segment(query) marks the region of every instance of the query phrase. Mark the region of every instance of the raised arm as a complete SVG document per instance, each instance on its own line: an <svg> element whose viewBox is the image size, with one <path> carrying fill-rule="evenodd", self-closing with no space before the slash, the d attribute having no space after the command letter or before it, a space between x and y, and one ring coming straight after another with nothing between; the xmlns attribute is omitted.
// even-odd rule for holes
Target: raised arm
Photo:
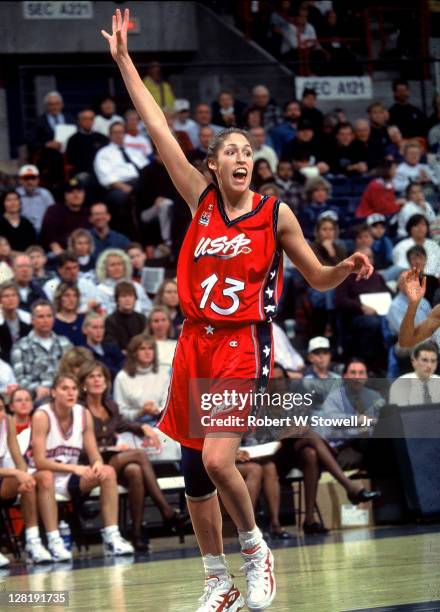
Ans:
<svg viewBox="0 0 440 612"><path fill-rule="evenodd" d="M155 144L176 188L189 206L193 214L197 207L199 197L208 184L203 175L189 163L169 128L164 114L148 90L144 85L128 53L127 40L127 29L129 18L129 10L125 9L123 18L118 8L112 19L112 35L103 30L102 34L109 44L111 54L118 66L134 105L146 126L149 134Z"/></svg>
<svg viewBox="0 0 440 612"><path fill-rule="evenodd" d="M440 327L440 305L436 306L431 312L427 318L417 325L415 325L415 317L420 302L425 294L426 286L426 276L420 282L420 275L418 270L414 268L402 274L403 284L403 290L408 298L408 305L407 310L401 324L398 339L400 346L408 348L413 347L431 337L434 332Z"/></svg>
<svg viewBox="0 0 440 612"><path fill-rule="evenodd" d="M277 234L279 243L288 256L312 287L318 290L323 291L336 287L345 280L350 273L357 273L357 280L370 277L373 271L373 267L366 256L361 253L355 253L335 266L323 266L319 261L304 237L300 226L295 216L287 205L282 202L279 211Z"/></svg>

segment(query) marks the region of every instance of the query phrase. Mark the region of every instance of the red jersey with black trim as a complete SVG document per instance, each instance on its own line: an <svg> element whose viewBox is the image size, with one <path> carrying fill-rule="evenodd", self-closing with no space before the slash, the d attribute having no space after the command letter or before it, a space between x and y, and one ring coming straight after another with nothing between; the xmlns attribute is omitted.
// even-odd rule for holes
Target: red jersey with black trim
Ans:
<svg viewBox="0 0 440 612"><path fill-rule="evenodd" d="M262 321L273 321L282 289L282 253L277 241L277 221L280 201L271 196L262 196L254 192L252 211L232 220L228 220L219 190L213 185L209 185L200 197L198 208L187 233L180 253L177 272L180 306L186 318L191 321L206 321L216 326L237 326Z"/></svg>

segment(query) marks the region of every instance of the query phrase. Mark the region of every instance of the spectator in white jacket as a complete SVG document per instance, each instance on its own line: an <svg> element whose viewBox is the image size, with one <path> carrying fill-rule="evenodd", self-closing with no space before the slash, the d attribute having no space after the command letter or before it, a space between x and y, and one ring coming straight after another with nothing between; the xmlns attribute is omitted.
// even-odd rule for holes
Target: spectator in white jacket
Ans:
<svg viewBox="0 0 440 612"><path fill-rule="evenodd" d="M410 183L406 189L405 195L406 201L404 205L400 210L397 217L398 221L398 237L407 237L406 225L411 217L416 214L422 214L428 221L430 223L435 219L436 214L429 202L425 198L424 192L421 185L414 183Z"/></svg>
<svg viewBox="0 0 440 612"><path fill-rule="evenodd" d="M420 162L422 151L420 146L417 142L406 144L404 151L404 161L397 166L396 174L393 180L394 188L399 195L403 193L410 183L417 183L423 186L429 186L438 185L438 181L431 169L428 165Z"/></svg>
<svg viewBox="0 0 440 612"><path fill-rule="evenodd" d="M437 279L440 275L440 248L436 242L427 237L429 232L429 224L424 215L416 214L411 217L405 226L409 237L397 243L392 252L393 264L407 270L409 266L407 257L407 253L410 248L416 244L421 246L425 249L427 258L424 274L435 276Z"/></svg>

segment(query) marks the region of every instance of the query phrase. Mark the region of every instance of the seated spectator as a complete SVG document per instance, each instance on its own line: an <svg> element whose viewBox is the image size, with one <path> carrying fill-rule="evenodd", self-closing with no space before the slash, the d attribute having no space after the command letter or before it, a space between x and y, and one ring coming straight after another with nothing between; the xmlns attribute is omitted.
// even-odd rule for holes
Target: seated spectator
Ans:
<svg viewBox="0 0 440 612"><path fill-rule="evenodd" d="M135 149L126 147L124 143L126 132L124 123L118 122L113 122L110 127L110 143L99 150L94 159L94 171L100 185L107 190L106 201L114 217L123 218L124 207L127 207L133 190L138 184L140 171L150 162L142 152Z"/></svg>
<svg viewBox="0 0 440 612"><path fill-rule="evenodd" d="M428 165L420 162L422 151L419 143L409 143L404 148L404 161L397 166L396 174L393 180L394 188L398 194L403 194L410 183L417 183L421 185L424 190L438 185L437 179Z"/></svg>
<svg viewBox="0 0 440 612"><path fill-rule="evenodd" d="M85 315L79 314L80 292L77 286L73 286L69 284L62 282L57 287L54 298L55 314L54 332L58 335L68 338L73 345L83 345L85 338L82 332L82 327Z"/></svg>
<svg viewBox="0 0 440 612"><path fill-rule="evenodd" d="M64 160L62 154L62 143L56 140L56 125L75 124L74 118L70 115L64 112L64 102L60 93L56 91L50 91L44 98L44 104L45 112L39 116L37 120L33 137L30 146L32 153L40 172L43 183L51 187L57 187L63 184L64 178Z"/></svg>
<svg viewBox="0 0 440 612"><path fill-rule="evenodd" d="M121 368L124 360L124 355L117 345L104 342L105 326L104 317L96 313L89 313L85 318L82 327L82 331L85 337L83 345L92 352L94 360L101 362L108 368L113 379Z"/></svg>
<svg viewBox="0 0 440 612"><path fill-rule="evenodd" d="M42 288L47 281L53 279L56 275L54 271L46 269L47 257L43 248L39 245L32 245L26 249L25 253L29 258L33 272L32 279L34 281Z"/></svg>
<svg viewBox="0 0 440 612"><path fill-rule="evenodd" d="M387 132L389 137L390 143L386 146L385 151L385 159L392 159L398 163L403 162L404 158L404 153L406 145L409 141L404 139L398 127L394 125L392 125L387 128Z"/></svg>
<svg viewBox="0 0 440 612"><path fill-rule="evenodd" d="M253 141L253 156L254 162L260 159L265 159L268 163L273 173L276 172L278 162L278 158L273 148L266 143L266 133L264 127L257 127L250 130Z"/></svg>
<svg viewBox="0 0 440 612"><path fill-rule="evenodd" d="M390 238L386 234L386 218L380 214L375 213L369 215L367 218L366 223L369 228L374 241L371 247L374 255L375 266L377 270L383 270L392 265L392 258L393 244Z"/></svg>
<svg viewBox="0 0 440 612"><path fill-rule="evenodd" d="M260 159L255 162L253 169L252 183L254 190L258 192L264 184L273 183L275 179L271 168L269 162L265 159Z"/></svg>
<svg viewBox="0 0 440 612"><path fill-rule="evenodd" d="M306 205L299 208L297 213L299 222L303 232L307 239L312 240L314 236L314 230L319 216L330 211L337 216L339 212L332 206L328 206L327 201L331 195L331 185L324 178L311 179L306 180L305 189L305 195L308 201Z"/></svg>
<svg viewBox="0 0 440 612"><path fill-rule="evenodd" d="M343 174L348 176L364 174L368 169L366 155L364 147L358 142L356 142L353 128L350 123L345 122L338 125L335 132L336 146L330 154L331 156L326 160L330 168L330 172L335 175Z"/></svg>
<svg viewBox="0 0 440 612"><path fill-rule="evenodd" d="M100 112L95 117L93 125L93 131L101 133L108 138L110 125L114 122L123 122L123 119L120 115L116 114L116 106L114 100L109 96L105 96L101 101L99 107Z"/></svg>
<svg viewBox="0 0 440 612"><path fill-rule="evenodd" d="M75 254L78 258L79 270L79 276L87 278L93 282L96 263L96 258L94 254L95 246L92 234L89 230L82 229L78 229L73 231L68 240L68 250Z"/></svg>
<svg viewBox="0 0 440 612"><path fill-rule="evenodd" d="M33 403L31 393L26 389L19 388L17 384L15 389L10 393L9 410L12 416L12 419L15 425L16 433L18 435L25 429L29 428L31 425L31 415L33 411Z"/></svg>
<svg viewBox="0 0 440 612"><path fill-rule="evenodd" d="M164 407L167 398L169 382L169 374L159 368L155 340L144 333L133 337L127 347L127 353L123 369L117 375L114 382L114 398L119 407L120 413L130 421L155 425Z"/></svg>
<svg viewBox="0 0 440 612"><path fill-rule="evenodd" d="M288 161L281 160L278 164L277 168L277 172L275 176L275 183L279 190L281 199L290 207L293 212L296 208L297 199L296 195L297 191L297 187L293 179L293 171L292 164Z"/></svg>
<svg viewBox="0 0 440 612"><path fill-rule="evenodd" d="M303 385L306 390L316 393L315 398L319 397L321 401L327 396L334 384L339 384L341 376L330 369L331 355L330 343L328 338L320 336L311 338L308 344L307 357L310 365L305 368L303 379Z"/></svg>
<svg viewBox="0 0 440 612"><path fill-rule="evenodd" d="M147 331L155 341L157 353L157 360L159 368L169 372L171 371L172 363L177 342L172 336L173 330L170 312L166 306L153 306L148 316Z"/></svg>
<svg viewBox="0 0 440 612"><path fill-rule="evenodd" d="M212 104L212 119L213 123L223 128L232 127L243 127L243 117L246 106L243 102L237 100L232 92L227 90L223 90L219 92L216 100Z"/></svg>
<svg viewBox="0 0 440 612"><path fill-rule="evenodd" d="M405 200L396 198L394 190L393 179L396 174L396 165L394 161L389 161L385 160L376 168L375 175L378 177L369 182L362 195L360 203L355 213L356 217L366 217L373 214L378 214L387 216L391 216L400 210Z"/></svg>
<svg viewBox="0 0 440 612"><path fill-rule="evenodd" d="M38 299L44 298L45 294L38 283L33 278L33 272L30 258L26 255L19 254L14 259L13 264L14 280L18 289L20 301L19 302L19 307L23 310L30 312L32 303Z"/></svg>
<svg viewBox="0 0 440 612"><path fill-rule="evenodd" d="M13 251L25 251L27 247L36 242L36 233L33 224L21 214L21 200L19 194L14 190L9 190L1 193L0 204L1 215L0 218L0 234L7 239Z"/></svg>
<svg viewBox="0 0 440 612"><path fill-rule="evenodd" d="M403 269L408 269L407 253L410 248L415 245L423 246L426 252L427 258L425 273L438 277L440 272L440 248L436 242L427 237L429 234L429 223L423 214L417 214L410 217L406 225L406 231L409 237L397 243L393 250L393 263Z"/></svg>
<svg viewBox="0 0 440 612"><path fill-rule="evenodd" d="M289 42L289 28L292 17L292 9L290 0L281 0L275 8L277 8L270 13L269 22L269 28L268 37L271 42L271 48L275 57L283 56L291 50L291 46Z"/></svg>
<svg viewBox="0 0 440 612"><path fill-rule="evenodd" d="M128 255L119 249L108 249L102 252L97 261L96 270L96 277L98 282L97 291L97 296L98 300L107 315L114 312L116 307L115 298L115 288L118 283L122 281L130 281L132 274L132 266ZM137 298L135 307L135 311L146 314L150 311L152 305L151 301L139 283L134 283Z"/></svg>
<svg viewBox="0 0 440 612"><path fill-rule="evenodd" d="M116 309L114 313L105 318L105 330L104 343L118 346L124 352L133 336L138 335L144 332L146 328L147 322L145 315L134 311L136 299L136 292L132 282L122 281L115 286L115 295Z"/></svg>
<svg viewBox="0 0 440 612"><path fill-rule="evenodd" d="M322 112L317 107L317 94L315 89L305 87L301 96L301 117L312 124L315 134L319 134L322 128L324 116Z"/></svg>
<svg viewBox="0 0 440 612"><path fill-rule="evenodd" d="M0 358L9 363L10 359L11 350L15 342L27 335L31 330L31 319L28 312L19 308L19 291L17 286L13 281L8 281L0 284L0 304L1 308L0 327Z"/></svg>
<svg viewBox="0 0 440 612"><path fill-rule="evenodd" d="M199 138L200 130L204 127L209 127L213 130L214 134L218 134L224 127L216 125L212 122L212 112L210 106L204 103L198 103L194 110L194 117L195 125L190 126L188 133L192 146L197 148L200 144L200 140Z"/></svg>
<svg viewBox="0 0 440 612"><path fill-rule="evenodd" d="M251 96L251 107L256 110L260 110L262 121L262 127L269 131L274 127L278 125L282 122L282 114L277 104L271 97L269 89L264 85L257 85L252 89Z"/></svg>
<svg viewBox="0 0 440 612"><path fill-rule="evenodd" d="M421 404L427 405L440 402L440 385L437 381L440 377L435 374L438 362L438 348L435 342L428 341L417 345L413 350L411 356L411 362L413 371L398 377L393 383L390 388L389 403L401 406L407 406Z"/></svg>
<svg viewBox="0 0 440 612"><path fill-rule="evenodd" d="M25 525L25 549L27 561L35 564L48 562L52 561L52 556L43 546L39 535L37 495L36 490L36 479L28 471L28 466L20 451L17 440L15 427L13 418L4 413L0 412L0 493L0 500L8 500L10 504L20 494L20 503ZM10 564L9 559L0 552L0 568ZM3 464L7 454L11 457L11 468Z"/></svg>
<svg viewBox="0 0 440 612"><path fill-rule="evenodd" d="M59 561L71 560L72 554L66 549L58 529L58 510L55 494L70 495L75 501L77 512L79 500L84 498L97 486L101 489L100 503L104 527L101 532L106 553L113 555L133 554L133 547L120 536L118 525L118 495L116 475L112 467L104 465L97 446L92 416L84 407L77 403L78 397L78 384L75 378L58 374L53 383L50 402L38 408L32 417L32 459L37 469L38 495L41 505L42 516L48 535L48 546L54 560ZM78 465L81 452L85 453L88 461L87 465Z"/></svg>
<svg viewBox="0 0 440 612"><path fill-rule="evenodd" d="M439 287L439 275L426 274L426 268L427 258L426 251L423 246L415 245L407 250L407 258L409 269L417 269L419 273L424 275L426 282L425 297L431 306L437 304L435 294Z"/></svg>
<svg viewBox="0 0 440 612"><path fill-rule="evenodd" d="M83 346L73 346L65 352L59 362L58 373L77 377L82 367L87 363L96 361L91 351Z"/></svg>
<svg viewBox="0 0 440 612"><path fill-rule="evenodd" d="M152 61L148 64L146 76L143 79L143 83L155 100L158 105L164 110L173 110L175 102L175 97L170 83L164 80L162 76L161 67L160 63L157 61Z"/></svg>
<svg viewBox="0 0 440 612"><path fill-rule="evenodd" d="M18 385L17 384L14 373L11 367L7 362L0 358L0 394L5 394L10 395ZM0 413L2 409L0 405Z"/></svg>
<svg viewBox="0 0 440 612"><path fill-rule="evenodd" d="M169 529L183 526L183 516L172 508L166 500L160 488L152 466L145 449L130 449L123 444L118 443L118 433L129 432L144 440L144 446L160 447L160 442L154 430L147 424L137 424L129 421L120 414L117 403L108 398L108 392L111 386L110 374L103 364L95 362L83 366L79 376L80 386L83 390L83 402L92 416L98 448L105 462L115 470L119 484L127 486L132 524L132 541L134 549L138 551L148 551L148 543L142 536L141 530L143 517L144 501L146 493L150 496L162 515L165 527Z"/></svg>
<svg viewBox="0 0 440 612"><path fill-rule="evenodd" d="M67 142L66 153L66 158L68 162L72 167L72 174L76 175L80 173L84 173L88 175L88 185L95 181L93 168L93 164L97 151L108 144L108 137L99 132L94 130L95 114L91 108L84 108L77 114L77 121L78 131L69 138ZM86 177L82 177L83 181Z"/></svg>
<svg viewBox="0 0 440 612"><path fill-rule="evenodd" d="M68 237L76 228L89 228L88 213L85 207L85 190L83 184L74 178L69 181L64 187L64 201L53 205L48 208L44 216L42 226L40 239L41 245L47 250L58 256L67 246Z"/></svg>
<svg viewBox="0 0 440 612"><path fill-rule="evenodd" d="M436 215L430 203L426 200L422 186L416 183L410 183L407 187L405 193L406 200L399 212L398 217L398 237L400 238L407 237L406 224L413 215L418 214L422 214L430 224L435 219Z"/></svg>
<svg viewBox="0 0 440 612"><path fill-rule="evenodd" d="M336 458L337 462L342 469L353 469L363 466L368 446L368 439L365 438L365 434L371 433L374 426L378 419L380 409L386 402L378 392L367 387L368 375L366 363L358 358L352 358L345 364L343 372L343 383L332 390L325 400L322 406L322 413L325 418L336 418L355 416L361 417L365 416L371 419L369 427L365 426L358 428L356 432L350 433L347 429L334 427L329 429L326 433L326 437L337 454ZM371 491L368 496L370 500L381 495L377 492ZM361 431L364 437L358 436Z"/></svg>
<svg viewBox="0 0 440 612"><path fill-rule="evenodd" d="M72 252L68 251L64 251L57 257L57 271L58 277L48 280L43 287L45 294L50 301L54 303L55 293L58 287L62 282L75 287L79 290L80 298L79 312L84 313L97 308L100 303L97 289L94 283L83 276L80 276L80 268L77 256Z"/></svg>
<svg viewBox="0 0 440 612"><path fill-rule="evenodd" d="M204 163L207 158L208 148L210 142L214 136L214 132L211 127L208 126L200 128L199 132L199 136L200 144L195 148L190 151L187 156L189 161L197 168L202 172L203 172Z"/></svg>
<svg viewBox="0 0 440 612"><path fill-rule="evenodd" d="M404 273L400 274L398 284L398 293L393 299L387 315L388 324L391 334L397 338L399 334L401 323L407 311L408 305L408 298L405 291L404 278ZM422 298L417 308L414 321L415 325L418 325L421 321L425 320L431 311L431 306L426 298ZM415 248L423 248L421 247L412 247Z"/></svg>
<svg viewBox="0 0 440 612"><path fill-rule="evenodd" d="M309 160L309 165L317 167L320 174L325 174L329 169L328 164L322 160L321 150L315 135L313 124L307 120L301 118L298 123L296 137L285 145L282 152L282 159L290 161L298 159L298 155L302 155Z"/></svg>
<svg viewBox="0 0 440 612"><path fill-rule="evenodd" d="M173 130L178 133L183 132L187 134L192 130L197 129L197 125L195 121L190 118L190 102L186 99L176 99L174 105L173 126Z"/></svg>
<svg viewBox="0 0 440 612"><path fill-rule="evenodd" d="M5 237L0 236L0 283L10 280L14 278L14 273L12 269L12 250L10 246L9 242Z"/></svg>
<svg viewBox="0 0 440 612"><path fill-rule="evenodd" d="M156 306L164 306L167 308L171 318L172 324L172 330L170 336L173 339L178 339L184 319L182 312L181 313L177 286L177 282L172 279L167 279L159 287L155 297L154 304Z"/></svg>
<svg viewBox="0 0 440 612"><path fill-rule="evenodd" d="M142 276L142 271L144 267L147 258L145 252L140 243L133 242L128 244L125 250L129 258L132 265L132 282L141 282Z"/></svg>
<svg viewBox="0 0 440 612"><path fill-rule="evenodd" d="M55 203L52 195L50 191L39 185L39 169L34 165L28 164L21 167L19 171L19 185L16 190L20 197L21 201L21 215L31 222L37 235L40 234L43 218L48 207Z"/></svg>
<svg viewBox="0 0 440 612"><path fill-rule="evenodd" d="M129 109L124 113L126 131L124 139L124 148L129 151L132 150L142 153L148 164L153 154L153 148L150 139L143 135L140 130L141 121L139 115L135 109Z"/></svg>
<svg viewBox="0 0 440 612"><path fill-rule="evenodd" d="M263 114L259 107L250 106L246 111L244 115L244 129L249 130L255 127L259 127L263 126Z"/></svg>
<svg viewBox="0 0 440 612"><path fill-rule="evenodd" d="M282 367L287 377L293 379L298 379L302 378L302 371L304 367L304 361L301 356L292 345L287 335L281 327L274 322L272 327L273 335L275 362Z"/></svg>
<svg viewBox="0 0 440 612"><path fill-rule="evenodd" d="M62 355L71 345L68 339L53 332L54 320L54 313L52 305L47 301L39 299L33 303L31 309L31 317L32 329L29 334L14 343L11 354L11 361L18 384L32 392L37 400L41 399L49 394L51 386L58 368L58 362Z"/></svg>
<svg viewBox="0 0 440 612"><path fill-rule="evenodd" d="M374 166L378 165L386 156L386 149L390 144L390 138L387 129L388 112L387 111L381 102L374 102L369 105L367 110L369 118L369 125L370 129L369 144L371 158Z"/></svg>
<svg viewBox="0 0 440 612"><path fill-rule="evenodd" d="M111 216L105 203L98 202L91 205L90 212L89 221L92 227L91 232L94 243L94 248L93 255L96 260L104 250L113 248L122 249L126 248L130 241L127 236L114 230L110 229Z"/></svg>
<svg viewBox="0 0 440 612"><path fill-rule="evenodd" d="M381 318L373 308L362 303L360 295L371 293L391 293L381 275L374 271L370 278L356 281L355 276L351 275L336 288L334 303L342 324L347 335L346 339L342 338L342 344L347 351L354 350L349 340L350 337L356 339L356 353L376 370L384 367L383 359L385 355ZM371 248L364 247L359 250L369 257L370 261L374 265L374 257Z"/></svg>
<svg viewBox="0 0 440 612"><path fill-rule="evenodd" d="M400 79L396 79L392 85L393 95L395 103L389 108L390 123L396 125L400 130L404 138L412 138L416 137L425 138L427 130L427 122L425 114L409 102L410 94L409 86L407 81Z"/></svg>
<svg viewBox="0 0 440 612"><path fill-rule="evenodd" d="M355 251L361 248L372 248L374 241L374 239L371 233L370 229L367 224L363 224L355 227L355 244L354 251Z"/></svg>
<svg viewBox="0 0 440 612"><path fill-rule="evenodd" d="M301 117L301 109L299 103L295 101L288 101L284 107L284 121L270 130L270 137L274 148L277 155L280 157L285 146L296 137L298 122Z"/></svg>

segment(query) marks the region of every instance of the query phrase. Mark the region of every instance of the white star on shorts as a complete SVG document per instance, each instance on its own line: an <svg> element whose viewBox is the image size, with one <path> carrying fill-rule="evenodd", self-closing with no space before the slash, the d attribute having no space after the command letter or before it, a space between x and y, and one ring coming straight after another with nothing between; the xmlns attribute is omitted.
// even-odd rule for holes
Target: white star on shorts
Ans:
<svg viewBox="0 0 440 612"><path fill-rule="evenodd" d="M214 328L210 325L208 325L208 326L203 329L205 329L207 334L209 334L213 335L214 331Z"/></svg>
<svg viewBox="0 0 440 612"><path fill-rule="evenodd" d="M271 299L273 295L274 291L268 287L265 292L268 296L269 299Z"/></svg>
<svg viewBox="0 0 440 612"><path fill-rule="evenodd" d="M269 373L269 368L265 365L262 370L262 372L263 376L267 376Z"/></svg>
<svg viewBox="0 0 440 612"><path fill-rule="evenodd" d="M265 346L263 350L264 353L266 358L269 356L270 352L270 347L266 345Z"/></svg>
<svg viewBox="0 0 440 612"><path fill-rule="evenodd" d="M267 312L275 312L276 308L276 307L272 305L268 305L263 309Z"/></svg>
<svg viewBox="0 0 440 612"><path fill-rule="evenodd" d="M270 275L270 280L272 280L275 276L276 274L276 270L275 270L271 272Z"/></svg>

